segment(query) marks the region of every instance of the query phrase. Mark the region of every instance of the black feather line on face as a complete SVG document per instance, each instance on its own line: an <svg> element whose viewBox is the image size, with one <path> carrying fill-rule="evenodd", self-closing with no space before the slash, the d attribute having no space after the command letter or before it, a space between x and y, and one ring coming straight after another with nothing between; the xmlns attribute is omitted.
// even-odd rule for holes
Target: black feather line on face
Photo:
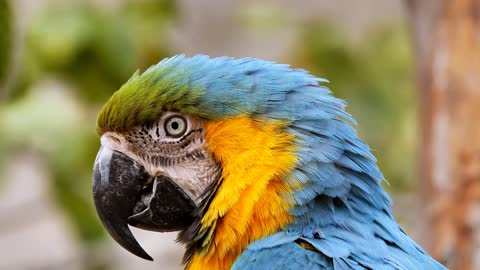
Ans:
<svg viewBox="0 0 480 270"><path fill-rule="evenodd" d="M186 229L180 232L177 238L177 241L186 244L186 251L185 251L182 263L187 264L192 258L196 251L201 249L204 242L211 228L205 230L201 232L200 230L202 226L201 222L203 217L208 209L217 191L219 186L222 181L221 176L222 175L221 168L219 168L219 172L216 174L219 176L216 180L211 183L202 195L203 199L202 200L195 210L194 215L194 222ZM209 241L213 241L210 238Z"/></svg>
<svg viewBox="0 0 480 270"><path fill-rule="evenodd" d="M133 146L132 151L151 164L161 166L171 166L177 163L204 158L203 149L197 149L191 152L186 152L186 149L192 144L199 142L199 144L203 144L203 129L200 128L192 130L180 138L175 141L161 141L161 139L152 137L151 133L146 130L146 126L131 133L126 136L127 141ZM155 131L153 126L151 130Z"/></svg>

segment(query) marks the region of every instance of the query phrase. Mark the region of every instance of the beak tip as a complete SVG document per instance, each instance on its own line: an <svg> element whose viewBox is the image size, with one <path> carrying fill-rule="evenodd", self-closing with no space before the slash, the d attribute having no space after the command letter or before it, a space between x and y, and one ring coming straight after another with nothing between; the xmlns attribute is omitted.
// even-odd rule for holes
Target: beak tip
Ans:
<svg viewBox="0 0 480 270"><path fill-rule="evenodd" d="M148 254L145 252L138 254L134 254L141 258L149 261L154 261L152 257Z"/></svg>

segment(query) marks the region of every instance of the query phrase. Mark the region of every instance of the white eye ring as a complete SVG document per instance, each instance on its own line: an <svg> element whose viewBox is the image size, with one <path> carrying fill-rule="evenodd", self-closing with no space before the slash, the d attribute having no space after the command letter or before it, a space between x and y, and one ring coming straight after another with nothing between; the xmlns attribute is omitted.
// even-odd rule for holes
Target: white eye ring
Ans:
<svg viewBox="0 0 480 270"><path fill-rule="evenodd" d="M168 118L164 123L164 129L167 135L173 137L179 137L183 135L186 132L187 128L187 123L186 119L178 115L176 115Z"/></svg>

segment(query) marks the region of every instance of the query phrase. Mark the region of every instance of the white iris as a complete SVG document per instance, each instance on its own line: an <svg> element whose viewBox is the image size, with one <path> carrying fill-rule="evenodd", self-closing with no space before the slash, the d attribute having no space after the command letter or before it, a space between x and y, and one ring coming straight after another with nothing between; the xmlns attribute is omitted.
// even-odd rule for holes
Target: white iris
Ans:
<svg viewBox="0 0 480 270"><path fill-rule="evenodd" d="M167 135L170 136L174 137L178 137L184 134L187 128L187 124L185 119L182 117L177 115L169 118L165 121L164 127Z"/></svg>

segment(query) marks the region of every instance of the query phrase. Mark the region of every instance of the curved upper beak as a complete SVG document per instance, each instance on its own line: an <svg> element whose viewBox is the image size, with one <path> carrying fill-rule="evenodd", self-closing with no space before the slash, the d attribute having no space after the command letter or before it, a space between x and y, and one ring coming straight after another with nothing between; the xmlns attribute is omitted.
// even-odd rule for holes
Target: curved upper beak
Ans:
<svg viewBox="0 0 480 270"><path fill-rule="evenodd" d="M130 252L144 259L153 260L143 249L136 240L129 229L128 224L144 229L163 232L183 229L193 222L193 217L196 206L192 199L171 179L165 176L155 177L149 175L139 163L122 153L111 149L106 146L101 146L94 165L93 182L93 196L95 205L99 218L113 239Z"/></svg>
<svg viewBox="0 0 480 270"><path fill-rule="evenodd" d="M93 182L93 196L96 209L101 221L114 240L127 250L140 257L149 260L154 260L143 249L136 240L128 227L127 219L131 216L139 194L143 186L147 181L149 176L145 171L143 167L125 155L117 151L114 151L106 146L102 146L98 154L94 165Z"/></svg>

